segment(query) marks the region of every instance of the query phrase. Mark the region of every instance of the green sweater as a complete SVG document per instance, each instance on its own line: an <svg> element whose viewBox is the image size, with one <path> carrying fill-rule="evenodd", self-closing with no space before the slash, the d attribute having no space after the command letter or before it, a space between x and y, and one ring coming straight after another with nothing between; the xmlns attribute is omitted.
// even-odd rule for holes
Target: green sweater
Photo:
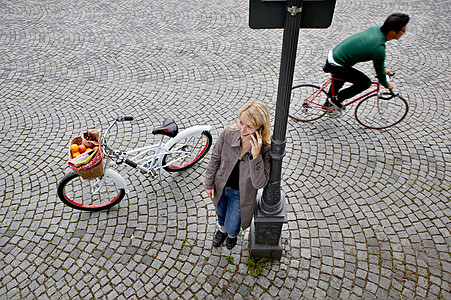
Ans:
<svg viewBox="0 0 451 300"><path fill-rule="evenodd" d="M339 64L343 66L352 66L359 62L363 62L372 60L379 82L388 89L389 85L386 79L385 64L385 48L386 36L380 31L381 26L373 26L344 40L333 49L333 59Z"/></svg>

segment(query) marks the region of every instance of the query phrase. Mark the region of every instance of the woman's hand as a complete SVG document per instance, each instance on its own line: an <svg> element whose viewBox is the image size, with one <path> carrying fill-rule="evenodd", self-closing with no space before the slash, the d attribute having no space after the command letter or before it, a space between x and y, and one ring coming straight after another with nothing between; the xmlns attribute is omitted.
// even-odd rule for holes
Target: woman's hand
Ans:
<svg viewBox="0 0 451 300"><path fill-rule="evenodd" d="M254 159L260 155L262 146L262 137L261 132L257 131L256 130L255 135L258 137L256 139L253 133L252 135L251 133L251 141L250 139L251 145L251 152Z"/></svg>
<svg viewBox="0 0 451 300"><path fill-rule="evenodd" d="M209 198L214 199L214 189L208 190L210 189L206 189L207 194Z"/></svg>

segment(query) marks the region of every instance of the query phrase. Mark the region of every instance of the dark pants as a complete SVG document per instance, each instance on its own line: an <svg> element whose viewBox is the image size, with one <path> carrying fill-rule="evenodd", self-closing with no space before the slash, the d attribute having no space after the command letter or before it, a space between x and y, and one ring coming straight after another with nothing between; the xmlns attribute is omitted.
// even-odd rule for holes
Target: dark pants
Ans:
<svg viewBox="0 0 451 300"><path fill-rule="evenodd" d="M325 71L332 73L333 77L344 81L334 81L333 87L334 87L335 94L340 102L342 102L347 99L351 98L356 95L367 89L371 86L371 79L360 71L352 67L348 67L336 66L326 62ZM347 88L340 90L343 86L345 82L349 82L353 84L353 85ZM331 91L328 92L332 95Z"/></svg>

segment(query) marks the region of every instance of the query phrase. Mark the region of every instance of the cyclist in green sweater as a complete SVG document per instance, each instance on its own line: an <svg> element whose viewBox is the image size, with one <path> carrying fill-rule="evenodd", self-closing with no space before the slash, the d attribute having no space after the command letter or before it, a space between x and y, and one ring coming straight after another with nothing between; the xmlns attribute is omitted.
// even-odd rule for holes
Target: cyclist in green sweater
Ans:
<svg viewBox="0 0 451 300"><path fill-rule="evenodd" d="M356 63L368 61L372 60L379 82L388 89L392 89L395 85L391 82L387 82L386 75L390 74L390 70L385 67L385 42L392 40L398 40L405 32L407 24L409 21L409 16L401 13L396 13L389 16L382 26L373 26L346 39L339 44L329 53L324 70L325 71L332 74L334 78L342 79L344 81L335 81L333 86L336 97L331 98L332 104L341 110L343 101L356 95L370 87L371 83L371 79L362 72L353 67ZM345 82L351 82L353 85L345 89L341 90ZM327 102L325 106L330 106Z"/></svg>

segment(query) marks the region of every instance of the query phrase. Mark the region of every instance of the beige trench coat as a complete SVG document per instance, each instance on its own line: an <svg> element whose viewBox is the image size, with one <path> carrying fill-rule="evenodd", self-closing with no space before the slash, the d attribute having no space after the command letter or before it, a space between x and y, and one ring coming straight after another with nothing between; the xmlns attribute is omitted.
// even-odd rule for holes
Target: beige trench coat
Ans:
<svg viewBox="0 0 451 300"><path fill-rule="evenodd" d="M257 190L263 188L268 183L270 176L270 158L269 151L270 145L262 145L261 154L253 160L250 153L244 156L240 165L240 177L239 181L240 201L241 225L243 230L249 227L251 223L256 205L256 200ZM205 179L205 189L214 189L214 195L213 204L217 207L225 185L233 169L241 154L240 139L240 131L226 128L220 135L213 149L209 163L207 167Z"/></svg>

